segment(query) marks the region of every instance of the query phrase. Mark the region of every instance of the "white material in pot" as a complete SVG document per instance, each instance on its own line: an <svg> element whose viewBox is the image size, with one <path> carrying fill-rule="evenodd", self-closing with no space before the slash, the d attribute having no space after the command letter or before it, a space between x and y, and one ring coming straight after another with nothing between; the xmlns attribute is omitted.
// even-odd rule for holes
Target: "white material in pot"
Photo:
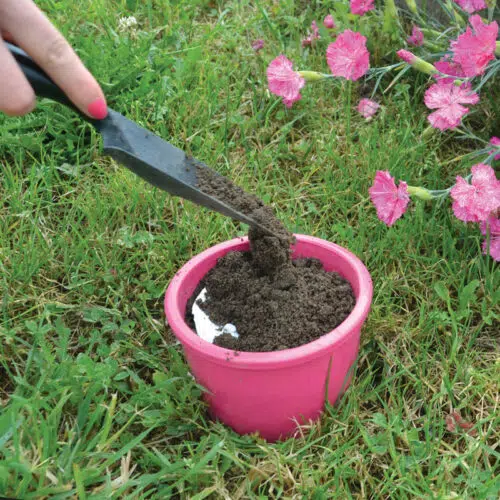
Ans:
<svg viewBox="0 0 500 500"><path fill-rule="evenodd" d="M215 325L210 319L206 313L202 310L198 304L199 299L202 303L206 301L207 289L204 288L193 303L192 312L194 319L196 333L203 339L213 344L216 337L225 333L229 334L235 338L239 337L237 330L235 325L229 323L223 326Z"/></svg>

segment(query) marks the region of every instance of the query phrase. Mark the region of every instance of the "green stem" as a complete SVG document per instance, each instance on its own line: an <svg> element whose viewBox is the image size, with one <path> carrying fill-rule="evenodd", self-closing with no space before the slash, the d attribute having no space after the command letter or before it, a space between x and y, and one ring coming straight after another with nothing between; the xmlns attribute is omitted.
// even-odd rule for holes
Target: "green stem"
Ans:
<svg viewBox="0 0 500 500"><path fill-rule="evenodd" d="M442 33L435 30L423 27L420 27L421 31L425 34L423 35L432 35L436 37L441 37L442 35Z"/></svg>
<svg viewBox="0 0 500 500"><path fill-rule="evenodd" d="M451 190L451 186L450 188L441 190L430 190L429 193L431 194L431 198L447 198Z"/></svg>
<svg viewBox="0 0 500 500"><path fill-rule="evenodd" d="M349 80L347 80L347 86L346 109L346 138L347 144L350 144L351 134L351 100L352 82Z"/></svg>

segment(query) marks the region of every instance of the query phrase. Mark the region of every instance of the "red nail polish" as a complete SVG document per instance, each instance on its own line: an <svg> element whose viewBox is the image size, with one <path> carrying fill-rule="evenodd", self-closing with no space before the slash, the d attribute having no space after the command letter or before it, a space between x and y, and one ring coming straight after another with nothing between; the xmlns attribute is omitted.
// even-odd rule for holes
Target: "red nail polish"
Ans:
<svg viewBox="0 0 500 500"><path fill-rule="evenodd" d="M107 114L107 107L106 103L103 98L99 98L94 101L88 105L87 112L94 118L100 120L106 118Z"/></svg>

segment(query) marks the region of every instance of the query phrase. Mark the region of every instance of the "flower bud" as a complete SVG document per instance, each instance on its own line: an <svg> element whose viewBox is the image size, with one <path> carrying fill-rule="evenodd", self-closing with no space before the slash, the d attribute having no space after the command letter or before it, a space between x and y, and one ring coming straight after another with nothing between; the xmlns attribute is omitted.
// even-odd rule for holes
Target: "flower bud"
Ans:
<svg viewBox="0 0 500 500"><path fill-rule="evenodd" d="M409 10L413 13L417 15L418 13L418 9L415 0L405 0L407 6Z"/></svg>
<svg viewBox="0 0 500 500"><path fill-rule="evenodd" d="M303 71L298 71L297 73L307 82L312 82L320 80L325 78L325 75L321 73L313 71L309 71L305 70Z"/></svg>
<svg viewBox="0 0 500 500"><path fill-rule="evenodd" d="M431 193L428 189L420 187L414 186L408 186L407 189L409 195L411 196L415 196L420 199L425 200L431 200L433 197Z"/></svg>
<svg viewBox="0 0 500 500"><path fill-rule="evenodd" d="M397 52L397 56L401 59L409 64L415 69L424 73L431 75L435 74L440 72L433 65L418 57L409 51L402 49Z"/></svg>

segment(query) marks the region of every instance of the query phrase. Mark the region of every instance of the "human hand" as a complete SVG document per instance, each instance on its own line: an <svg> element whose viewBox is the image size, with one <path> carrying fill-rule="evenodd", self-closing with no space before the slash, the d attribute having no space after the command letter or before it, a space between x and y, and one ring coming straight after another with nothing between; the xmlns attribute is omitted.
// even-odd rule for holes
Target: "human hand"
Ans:
<svg viewBox="0 0 500 500"><path fill-rule="evenodd" d="M12 116L23 115L33 110L36 102L34 92L2 39L14 42L33 58L83 113L95 119L104 119L108 113L104 95L99 85L65 39L31 0L0 0L0 111Z"/></svg>

